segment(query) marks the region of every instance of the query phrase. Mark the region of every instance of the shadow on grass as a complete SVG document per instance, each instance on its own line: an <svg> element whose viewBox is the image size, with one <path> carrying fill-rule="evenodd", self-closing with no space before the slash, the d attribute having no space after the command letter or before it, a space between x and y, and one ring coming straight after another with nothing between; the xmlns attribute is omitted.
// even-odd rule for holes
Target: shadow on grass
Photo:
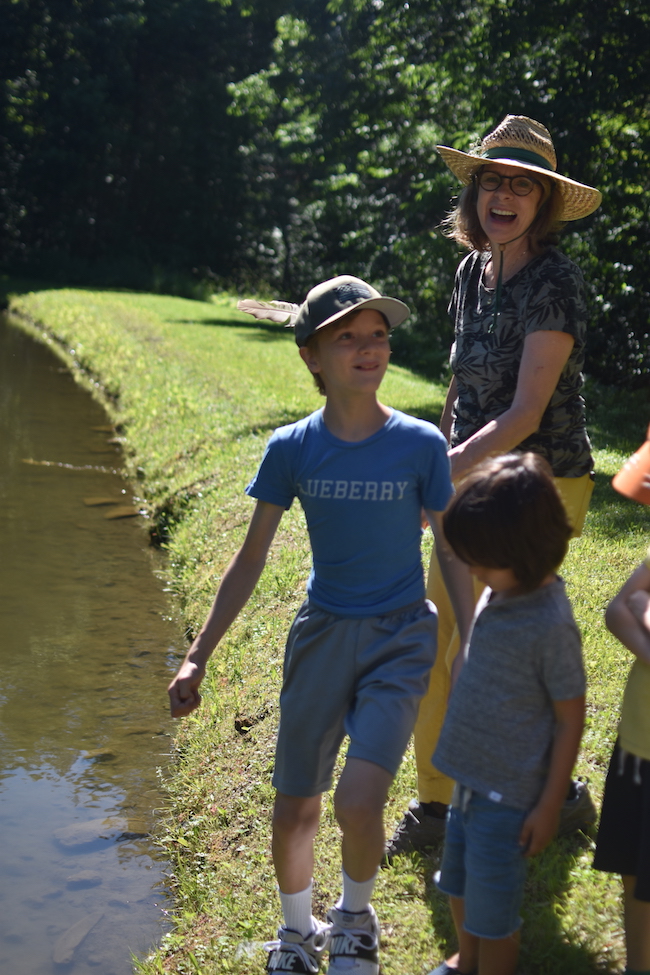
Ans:
<svg viewBox="0 0 650 975"><path fill-rule="evenodd" d="M645 438L650 418L650 389L629 391L623 388L604 386L588 378L584 392L586 402L588 431L595 449L612 450L628 455L634 452ZM193 324L246 330L242 336L243 341L259 344L293 340L293 332L280 324L255 320L232 309L233 317L185 318L167 317L168 323L182 325ZM71 285L34 278L22 278L0 273L0 309L7 306L10 296L35 291L64 289ZM414 403L402 407L406 413L437 424L440 411L429 403L422 404ZM135 289L103 286L74 285L75 290L92 292L97 291L131 294L152 294ZM414 374L427 381L433 381L425 373L414 369ZM598 502L598 484L594 501ZM395 364L399 364L399 358L395 357Z"/></svg>
<svg viewBox="0 0 650 975"><path fill-rule="evenodd" d="M543 853L530 861L522 909L521 949L518 970L527 975L605 975L617 970L600 957L598 951L571 939L570 933L563 929L557 905L570 898L572 884L571 873L577 859L590 845L589 839L580 832L556 841ZM432 923L447 958L458 949L456 935L446 896L440 893L433 880L433 873L439 869L441 850L433 849L430 856L421 857L420 865L426 877L426 896L432 919Z"/></svg>
<svg viewBox="0 0 650 975"><path fill-rule="evenodd" d="M169 317L164 319L171 324L188 325L202 325L215 327L238 328L250 329L250 333L243 336L247 341L266 342L293 339L293 332L282 325L276 323L253 320L248 316L245 318L202 318L198 319Z"/></svg>
<svg viewBox="0 0 650 975"><path fill-rule="evenodd" d="M592 499L589 510L590 514L590 519L597 534L610 539L622 539L631 534L637 534L643 530L650 536L650 508L624 497L617 493L611 485L611 478L603 474L597 475Z"/></svg>
<svg viewBox="0 0 650 975"><path fill-rule="evenodd" d="M591 975L615 970L605 961L597 948L591 949L588 945L572 939L570 933L564 930L561 922L562 911L557 908L570 900L572 888L572 872L578 858L591 847L589 840L581 831L557 840L539 856L532 859L530 863L522 912L524 923L522 930L521 969L534 975ZM607 939L603 932L603 945Z"/></svg>
<svg viewBox="0 0 650 975"><path fill-rule="evenodd" d="M24 278L18 278L4 274L0 274L0 309L7 309L11 297L38 291L51 290L61 290L66 286L59 284L54 284L41 280Z"/></svg>
<svg viewBox="0 0 650 975"><path fill-rule="evenodd" d="M584 393L587 413L587 426L594 449L615 450L627 454L633 453L645 439L650 421L650 389L630 391L623 388L603 386L590 379L586 384Z"/></svg>
<svg viewBox="0 0 650 975"><path fill-rule="evenodd" d="M645 391L637 391L629 395L620 389L605 387L590 382L589 387L590 400L587 404L588 416L593 416L593 424L589 425L589 431L594 449L615 451L627 456L636 451L645 438L650 417L650 398ZM650 510L623 498L612 489L610 476L597 473L590 510L602 517L603 529L610 537L626 533L634 525L638 526L640 517L650 519ZM402 412L437 425L440 418L440 407L430 402L414 402L400 405ZM241 435L273 431L277 426L290 423L302 418L304 413L284 411L268 418L264 424L240 430ZM282 326L270 324L268 330L264 327L264 334L251 333L247 340L261 342L291 337L282 333ZM238 326L237 322L229 322L229 326ZM262 328L258 323L254 329ZM385 403L390 399L383 397Z"/></svg>
<svg viewBox="0 0 650 975"><path fill-rule="evenodd" d="M650 396L648 390L627 391L619 388L605 387L590 381L586 387L588 427L594 449L619 453L625 458L633 454L646 439L650 414ZM597 472L596 480L590 508L590 517L595 523L594 528L609 539L623 538L632 532L650 529L650 509L618 494L611 485L611 475Z"/></svg>
<svg viewBox="0 0 650 975"><path fill-rule="evenodd" d="M288 425L305 418L307 414L302 410L291 410L287 409L270 414L264 421L253 425L249 425L238 428L233 434L233 439L239 440L252 436L269 435L282 426Z"/></svg>

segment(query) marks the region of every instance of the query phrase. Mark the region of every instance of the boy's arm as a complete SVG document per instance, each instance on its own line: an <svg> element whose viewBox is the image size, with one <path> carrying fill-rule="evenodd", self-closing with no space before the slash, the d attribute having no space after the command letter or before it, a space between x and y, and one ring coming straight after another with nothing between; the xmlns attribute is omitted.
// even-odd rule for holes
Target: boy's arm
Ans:
<svg viewBox="0 0 650 975"><path fill-rule="evenodd" d="M650 600L650 568L644 563L636 569L607 607L605 617L607 627L626 648L646 663L650 664L650 612L647 607Z"/></svg>
<svg viewBox="0 0 650 975"><path fill-rule="evenodd" d="M573 699L553 702L556 722L556 728L552 748L548 775L539 800L524 822L520 836L520 844L526 856L533 856L542 851L554 837L558 827L561 808L567 796L571 775L578 753L584 722L585 698L581 696Z"/></svg>
<svg viewBox="0 0 650 975"><path fill-rule="evenodd" d="M442 522L443 512L426 510L426 514L432 529L435 539L436 550L444 583L447 589L452 605L459 631L461 649L465 646L473 617L475 604L473 585L468 566L457 557L445 538Z"/></svg>
<svg viewBox="0 0 650 975"><path fill-rule="evenodd" d="M168 687L172 717L180 717L188 714L200 704L199 686L205 674L207 662L217 645L250 597L262 572L271 543L285 509L279 506L261 501L257 501L244 543L226 569L206 621L188 651L176 675Z"/></svg>

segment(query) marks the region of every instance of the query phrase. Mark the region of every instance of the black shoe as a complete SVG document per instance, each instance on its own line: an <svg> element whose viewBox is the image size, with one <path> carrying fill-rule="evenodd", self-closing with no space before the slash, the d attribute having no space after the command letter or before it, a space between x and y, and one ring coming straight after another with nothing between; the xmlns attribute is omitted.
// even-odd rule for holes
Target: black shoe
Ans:
<svg viewBox="0 0 650 975"><path fill-rule="evenodd" d="M568 797L563 804L560 815L560 821L557 836L563 836L568 835L578 830L588 831L597 821L597 812L590 794L585 780L578 779L572 781Z"/></svg>
<svg viewBox="0 0 650 975"><path fill-rule="evenodd" d="M415 799L410 802L407 810L388 843L385 850L385 858L389 864L394 856L413 851L422 851L439 843L444 836L446 824L446 816L447 806L438 802L423 803Z"/></svg>

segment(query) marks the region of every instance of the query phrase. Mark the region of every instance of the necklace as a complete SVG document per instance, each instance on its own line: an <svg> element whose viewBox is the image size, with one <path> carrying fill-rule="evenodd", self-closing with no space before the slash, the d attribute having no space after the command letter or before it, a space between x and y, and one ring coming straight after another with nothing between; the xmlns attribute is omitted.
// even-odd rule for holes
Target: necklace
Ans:
<svg viewBox="0 0 650 975"><path fill-rule="evenodd" d="M500 247L499 263L501 269L502 282L504 283L514 276L520 270L531 260L533 256L527 244L526 247L514 256L506 253ZM487 263L484 270L484 278L486 287L494 290L498 277L494 256Z"/></svg>
<svg viewBox="0 0 650 975"><path fill-rule="evenodd" d="M504 278L504 254L507 244L503 243L499 245L499 269L496 282L495 295L494 314L487 332L492 333L496 326L500 308L502 286ZM511 262L508 272L506 280L510 279L516 273L530 261L528 243L526 242L524 249L515 260ZM491 271L491 277L494 278L494 258L492 255L491 262L492 266Z"/></svg>

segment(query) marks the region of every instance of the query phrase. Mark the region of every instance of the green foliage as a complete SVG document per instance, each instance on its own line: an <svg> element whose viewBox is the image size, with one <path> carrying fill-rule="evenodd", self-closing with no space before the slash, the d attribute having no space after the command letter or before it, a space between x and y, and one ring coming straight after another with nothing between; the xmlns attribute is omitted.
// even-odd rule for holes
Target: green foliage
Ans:
<svg viewBox="0 0 650 975"><path fill-rule="evenodd" d="M650 12L644 2L598 2L554 0L541 6L533 3L494 3L487 39L493 55L493 69L501 80L498 89L488 89L484 103L493 117L511 109L508 94L515 91L522 110L544 121L555 137L561 171L599 187L605 197L600 211L580 224L567 240L567 251L582 265L593 294L588 370L604 382L642 386L650 364L649 301L647 256L650 239L650 183L645 163L650 145L650 118L648 111Z"/></svg>
<svg viewBox="0 0 650 975"><path fill-rule="evenodd" d="M415 314L396 351L401 361L437 378L442 372L451 337L446 308L458 253L436 230L458 188L434 150L440 142L466 149L508 112L530 114L548 125L558 148L560 170L603 189L602 210L567 231L565 249L583 266L592 295L587 371L604 382L641 387L650 366L650 191L647 161L650 148L650 14L643 0L425 0L332 0L328 3L245 0L98 0L72 4L54 0L16 0L4 4L0 51L0 262L15 270L68 283L89 282L202 296L227 284L299 300L315 282L340 271L354 272L408 301Z"/></svg>
<svg viewBox="0 0 650 975"><path fill-rule="evenodd" d="M216 3L205 0L97 0L87 3L17 1L3 5L3 29L0 41L0 174L4 188L0 203L2 234L1 260L14 266L27 261L32 273L43 273L68 283L101 277L106 285L152 286L157 275L165 288L173 284L171 269L197 282L208 275L207 265L219 266L225 276L232 270L242 186L237 166L237 147L246 126L228 116L227 83L254 71L267 58L280 6L267 2L251 17L248 3Z"/></svg>
<svg viewBox="0 0 650 975"><path fill-rule="evenodd" d="M603 381L641 385L650 364L648 261L650 222L647 166L642 165L650 147L647 46L650 39L650 17L643 3L588 3L584 0L557 0L544 4L484 0L480 2L406 4L396 1L335 0L326 10L303 8L301 22L285 19L279 28L274 60L265 78L265 97L246 80L230 87L237 111L255 119L245 157L251 185L255 185L256 240L262 237L258 264L262 276L294 298L324 274L350 269L407 300L415 310L410 339L398 351L405 362L438 376L450 336L445 310L457 254L435 231L457 187L434 152L438 141L465 149L508 112L530 114L549 125L558 147L561 170L604 189L604 205L598 214L569 231L566 250L583 265L593 295L587 369Z"/></svg>

